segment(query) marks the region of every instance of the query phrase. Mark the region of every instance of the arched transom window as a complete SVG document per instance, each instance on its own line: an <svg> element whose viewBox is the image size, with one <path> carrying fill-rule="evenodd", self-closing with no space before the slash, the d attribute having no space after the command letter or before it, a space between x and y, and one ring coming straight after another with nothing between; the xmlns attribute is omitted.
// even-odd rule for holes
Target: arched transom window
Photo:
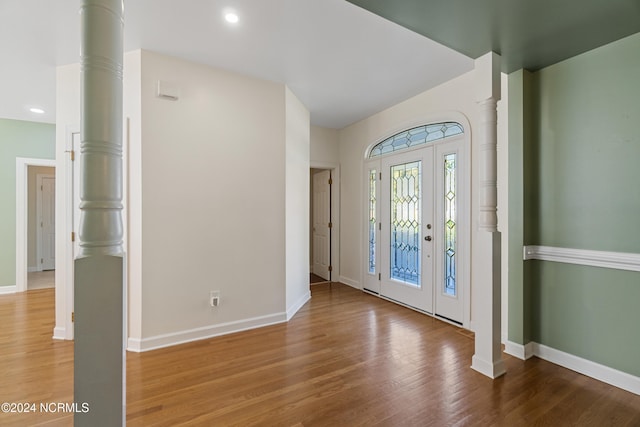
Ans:
<svg viewBox="0 0 640 427"><path fill-rule="evenodd" d="M369 154L369 158L375 158L375 157L416 146L433 142L439 140L458 135L463 134L464 130L462 125L456 122L444 122L418 126L401 132L386 139L374 146Z"/></svg>

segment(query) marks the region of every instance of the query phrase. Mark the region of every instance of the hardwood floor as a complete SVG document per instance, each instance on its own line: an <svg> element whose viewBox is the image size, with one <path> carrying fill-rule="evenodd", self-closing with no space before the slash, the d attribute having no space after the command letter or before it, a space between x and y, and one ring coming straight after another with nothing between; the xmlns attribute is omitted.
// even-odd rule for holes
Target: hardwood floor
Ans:
<svg viewBox="0 0 640 427"><path fill-rule="evenodd" d="M311 273L310 276L310 284L312 284L313 285L327 282L327 280L315 274Z"/></svg>
<svg viewBox="0 0 640 427"><path fill-rule="evenodd" d="M28 273L27 278L27 289L32 290L50 288L54 288L55 284L55 270L48 270L46 271L36 272L32 272Z"/></svg>
<svg viewBox="0 0 640 427"><path fill-rule="evenodd" d="M488 426L546 425L551 426L640 426L640 397L535 358L526 363L505 355L508 375L493 381L469 369L474 342L466 331L334 282L330 290L329 285L313 285L312 300L288 323L144 353L127 353L127 418L129 426L174 426L178 425L227 426L365 426ZM0 402L72 402L73 342L52 341L53 317L53 290L37 290L21 294L0 296L0 356ZM72 425L72 416L62 413L0 414L0 425L32 425L63 426Z"/></svg>

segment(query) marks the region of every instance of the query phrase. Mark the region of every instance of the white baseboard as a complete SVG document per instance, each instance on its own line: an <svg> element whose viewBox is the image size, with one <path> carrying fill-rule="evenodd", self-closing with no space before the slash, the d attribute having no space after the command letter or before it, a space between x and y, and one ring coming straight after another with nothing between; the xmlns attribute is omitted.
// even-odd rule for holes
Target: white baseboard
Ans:
<svg viewBox="0 0 640 427"><path fill-rule="evenodd" d="M538 343L531 343L534 355L540 358L572 370L603 382L628 391L635 394L640 395L640 377L635 376L579 357Z"/></svg>
<svg viewBox="0 0 640 427"><path fill-rule="evenodd" d="M473 320L472 319L469 323L469 330L475 333L476 331L476 322Z"/></svg>
<svg viewBox="0 0 640 427"><path fill-rule="evenodd" d="M159 335L141 339L135 338L129 338L127 341L127 350L135 352L143 352L176 345L233 333L262 327L280 323L286 322L286 312L273 314L235 321L166 334Z"/></svg>
<svg viewBox="0 0 640 427"><path fill-rule="evenodd" d="M61 340L65 340L66 338L66 328L62 327L55 327L53 331L53 339Z"/></svg>
<svg viewBox="0 0 640 427"><path fill-rule="evenodd" d="M11 294L16 293L16 289L17 289L15 285L10 285L12 286L4 286L0 287L0 295L5 294Z"/></svg>
<svg viewBox="0 0 640 427"><path fill-rule="evenodd" d="M522 360L526 360L534 356L533 342L530 342L525 345L515 343L507 340L505 343L505 353L515 357Z"/></svg>
<svg viewBox="0 0 640 427"><path fill-rule="evenodd" d="M339 283L343 283L356 289L360 290L362 289L358 281L356 280L351 279L344 276L340 276L339 279Z"/></svg>
<svg viewBox="0 0 640 427"><path fill-rule="evenodd" d="M286 321L289 321L311 298L311 294L308 290L296 303L287 309L286 316Z"/></svg>
<svg viewBox="0 0 640 427"><path fill-rule="evenodd" d="M502 359L492 362L483 360L476 355L472 356L472 363L471 368L484 375L490 378L494 379L499 377L505 374L506 370Z"/></svg>

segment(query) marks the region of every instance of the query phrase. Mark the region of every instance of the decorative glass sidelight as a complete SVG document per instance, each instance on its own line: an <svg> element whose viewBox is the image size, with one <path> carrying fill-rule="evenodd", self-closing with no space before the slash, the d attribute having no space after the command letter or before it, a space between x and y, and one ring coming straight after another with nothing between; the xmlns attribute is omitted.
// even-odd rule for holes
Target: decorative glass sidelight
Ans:
<svg viewBox="0 0 640 427"><path fill-rule="evenodd" d="M390 272L391 278L419 287L421 283L420 278L420 265L421 249L420 234L421 212L421 162L417 161L391 167L391 192L390 197L391 201Z"/></svg>
<svg viewBox="0 0 640 427"><path fill-rule="evenodd" d="M456 296L457 292L457 281L456 268L457 260L456 256L457 246L457 200L456 196L457 190L457 172L456 167L457 153L452 153L444 156L444 261L444 293L451 296Z"/></svg>
<svg viewBox="0 0 640 427"><path fill-rule="evenodd" d="M462 125L456 122L444 122L425 125L406 130L384 140L373 147L368 157L372 158L393 152L428 143L465 133Z"/></svg>
<svg viewBox="0 0 640 427"><path fill-rule="evenodd" d="M375 249L376 245L376 174L377 173L375 169L369 171L369 264L369 273L374 274L376 269L376 263L375 259L376 255Z"/></svg>

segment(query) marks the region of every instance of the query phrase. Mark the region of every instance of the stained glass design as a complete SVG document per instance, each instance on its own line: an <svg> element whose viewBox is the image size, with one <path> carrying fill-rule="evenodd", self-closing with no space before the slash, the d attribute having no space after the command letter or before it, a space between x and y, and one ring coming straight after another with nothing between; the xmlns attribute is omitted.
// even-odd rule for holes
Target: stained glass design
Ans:
<svg viewBox="0 0 640 427"><path fill-rule="evenodd" d="M391 278L416 286L420 287L420 241L421 165L421 161L391 166L391 229L390 272Z"/></svg>
<svg viewBox="0 0 640 427"><path fill-rule="evenodd" d="M400 150L428 143L464 133L464 130L461 124L454 122L445 122L420 126L399 133L385 140L374 146L370 153L369 157L372 158Z"/></svg>
<svg viewBox="0 0 640 427"><path fill-rule="evenodd" d="M376 255L375 251L376 241L376 174L376 170L371 170L369 173L369 273L374 274L376 267L375 259Z"/></svg>
<svg viewBox="0 0 640 427"><path fill-rule="evenodd" d="M444 293L453 296L457 294L456 258L457 244L457 217L456 206L457 202L456 195L457 190L456 183L456 153L445 155L444 160L444 244L445 251L444 258Z"/></svg>

